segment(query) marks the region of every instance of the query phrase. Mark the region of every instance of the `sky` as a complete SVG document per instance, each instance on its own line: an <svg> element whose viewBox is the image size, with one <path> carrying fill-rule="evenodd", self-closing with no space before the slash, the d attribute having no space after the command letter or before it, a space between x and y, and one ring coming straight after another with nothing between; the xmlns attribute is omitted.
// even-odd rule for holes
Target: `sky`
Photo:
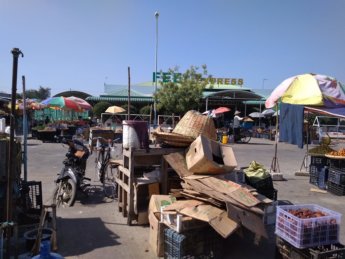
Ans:
<svg viewBox="0 0 345 259"><path fill-rule="evenodd" d="M255 89L273 89L285 79L294 75L312 72L332 76L345 83L345 0L291 0L287 1L265 0L142 0L0 0L0 92L11 93L13 57L10 51L14 48L19 48L25 56L18 61L18 75L17 92L22 93L21 75L25 76L27 89L37 89L41 86L51 88L52 95L69 90L83 91L97 97L104 92L104 84L128 85L128 67L130 67L130 84L152 81L156 58L156 25L158 21L157 71L164 71L177 66L182 73L191 66L207 65L208 73L217 78L243 78L245 87ZM156 11L160 13L157 21L154 15Z"/></svg>

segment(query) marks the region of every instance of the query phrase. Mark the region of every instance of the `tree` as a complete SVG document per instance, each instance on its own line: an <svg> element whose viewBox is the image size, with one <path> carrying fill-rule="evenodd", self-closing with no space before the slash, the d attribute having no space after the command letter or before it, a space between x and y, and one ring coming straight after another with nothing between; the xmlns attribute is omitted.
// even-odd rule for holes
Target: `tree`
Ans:
<svg viewBox="0 0 345 259"><path fill-rule="evenodd" d="M98 102L98 103L94 105L93 110L93 115L97 117L98 118L100 118L102 113L104 113L106 109L110 106L111 106L111 104L107 102Z"/></svg>
<svg viewBox="0 0 345 259"><path fill-rule="evenodd" d="M152 108L151 105L147 105L143 107L140 109L140 114L144 114L149 115L152 111L151 112Z"/></svg>
<svg viewBox="0 0 345 259"><path fill-rule="evenodd" d="M33 99L45 100L51 96L51 88L47 87L47 88L40 86L38 90L30 89L25 92L26 98Z"/></svg>
<svg viewBox="0 0 345 259"><path fill-rule="evenodd" d="M192 66L183 73L180 78L179 82L172 82L164 83L154 96L159 104L157 107L160 111L164 110L168 115L173 113L181 115L185 113L189 110L200 110L201 102L203 91L207 84L207 80L203 80L207 75L207 69L206 65L202 65L202 74L198 73L198 67ZM178 72L177 68L169 70L173 74Z"/></svg>

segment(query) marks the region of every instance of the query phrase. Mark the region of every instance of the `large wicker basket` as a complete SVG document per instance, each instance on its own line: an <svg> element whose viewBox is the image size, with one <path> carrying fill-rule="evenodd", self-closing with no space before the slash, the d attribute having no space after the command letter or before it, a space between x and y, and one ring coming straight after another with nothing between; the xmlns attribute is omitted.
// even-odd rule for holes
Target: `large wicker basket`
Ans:
<svg viewBox="0 0 345 259"><path fill-rule="evenodd" d="M177 124L173 131L173 133L175 133L187 136L192 137L195 139L201 134L213 140L216 140L216 131L214 123L212 118L204 115L196 111L192 110L187 112Z"/></svg>
<svg viewBox="0 0 345 259"><path fill-rule="evenodd" d="M180 147L186 147L190 145L199 135L203 135L209 138L209 139L216 140L216 130L214 124L213 119L200 113L192 110L187 112L177 124L173 131L174 132L169 133L158 130L152 134L157 138L157 140L163 143L171 146Z"/></svg>

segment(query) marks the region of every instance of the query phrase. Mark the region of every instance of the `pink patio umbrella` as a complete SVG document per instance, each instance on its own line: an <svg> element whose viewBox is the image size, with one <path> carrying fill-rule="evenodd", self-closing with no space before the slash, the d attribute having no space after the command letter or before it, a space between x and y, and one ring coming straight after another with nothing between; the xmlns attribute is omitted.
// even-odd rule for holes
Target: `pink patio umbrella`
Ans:
<svg viewBox="0 0 345 259"><path fill-rule="evenodd" d="M85 100L78 97L72 96L66 98L70 100L71 100L77 103L82 109L87 110L91 110L92 108L92 106L86 101Z"/></svg>

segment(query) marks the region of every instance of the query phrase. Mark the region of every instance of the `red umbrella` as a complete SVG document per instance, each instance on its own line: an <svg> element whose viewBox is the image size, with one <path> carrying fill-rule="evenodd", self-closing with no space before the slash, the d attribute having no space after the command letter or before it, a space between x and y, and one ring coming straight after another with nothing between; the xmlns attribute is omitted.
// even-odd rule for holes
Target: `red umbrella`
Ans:
<svg viewBox="0 0 345 259"><path fill-rule="evenodd" d="M69 99L77 103L82 109L87 110L91 110L92 108L92 107L88 102L83 99L73 96L68 97L66 98Z"/></svg>
<svg viewBox="0 0 345 259"><path fill-rule="evenodd" d="M218 108L213 110L212 113L216 115L219 114L220 114L231 111L231 109L226 107L218 107Z"/></svg>

